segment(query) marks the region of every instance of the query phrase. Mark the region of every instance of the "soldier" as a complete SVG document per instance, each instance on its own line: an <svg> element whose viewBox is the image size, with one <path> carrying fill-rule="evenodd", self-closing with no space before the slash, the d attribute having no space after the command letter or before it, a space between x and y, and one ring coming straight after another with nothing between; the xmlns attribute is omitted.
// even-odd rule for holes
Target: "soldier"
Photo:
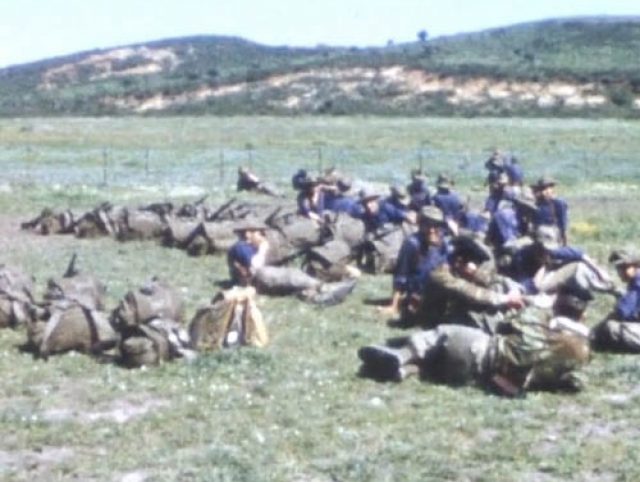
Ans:
<svg viewBox="0 0 640 482"><path fill-rule="evenodd" d="M554 293L563 285L575 285L586 290L592 290L607 293L613 293L615 287L608 274L601 268L585 253L581 249L561 245L558 231L556 226L542 226L536 229L533 243L522 248L514 254L513 265L511 273L514 279L523 285L529 294L544 293Z"/></svg>
<svg viewBox="0 0 640 482"><path fill-rule="evenodd" d="M477 239L466 236L458 236L451 241L452 250L447 263L443 263L433 269L425 284L419 309L414 316L414 321L423 326L432 327L444 323L462 324L481 328L488 332L493 332L495 323L500 320L501 314L510 308L521 309L526 302L522 294L522 287L508 278L497 274L492 263L490 250Z"/></svg>
<svg viewBox="0 0 640 482"><path fill-rule="evenodd" d="M305 182L309 179L307 171L304 169L299 169L292 177L291 181L292 183L292 187L296 190L301 190L304 186Z"/></svg>
<svg viewBox="0 0 640 482"><path fill-rule="evenodd" d="M351 189L351 180L344 178L339 178L335 184L335 188L329 191L325 190L325 206L327 210L338 213L344 212L352 216L357 216L362 210L361 204L359 202L355 197L349 195L348 193Z"/></svg>
<svg viewBox="0 0 640 482"><path fill-rule="evenodd" d="M559 229L560 237L563 246L567 246L568 214L568 206L565 200L556 197L555 192L556 181L543 175L535 184L531 185L536 201L537 210L534 216L533 222L535 227L543 225L555 226Z"/></svg>
<svg viewBox="0 0 640 482"><path fill-rule="evenodd" d="M390 195L383 199L382 203L387 203L391 205L398 210L406 212L409 208L409 202L408 195L406 189L402 186L398 184L393 184L389 186Z"/></svg>
<svg viewBox="0 0 640 482"><path fill-rule="evenodd" d="M619 277L626 285L626 292L618 299L612 312L599 324L592 329L592 339L594 348L604 350L611 350L635 353L640 353L640 257L637 253L633 253L626 250L619 250L611 253L609 260L615 267Z"/></svg>
<svg viewBox="0 0 640 482"><path fill-rule="evenodd" d="M404 211L399 209L388 203L384 203L380 202L380 195L369 188L362 191L360 201L363 207L362 211L357 213L356 217L364 222L366 232L374 233L387 224L401 224L406 221L414 225L417 217L415 212Z"/></svg>
<svg viewBox="0 0 640 482"><path fill-rule="evenodd" d="M427 279L432 270L441 264L447 262L447 247L443 237L443 231L445 226L443 214L439 209L433 206L426 206L421 209L418 222L419 226L418 232L411 235L404 241L400 249L393 275L393 291L391 303L380 310L382 313L393 316L398 315L400 311L401 303L404 302L405 309L414 310L419 301Z"/></svg>
<svg viewBox="0 0 640 482"><path fill-rule="evenodd" d="M394 348L382 345L373 345L360 348L358 355L363 363L361 374L384 380L401 380L412 374L418 373L432 377L446 383L458 385L473 382L506 396L517 396L534 389L561 389L576 391L582 388L582 382L574 371L588 362L590 353L586 327L580 322L590 298L588 292L581 291L562 292L556 298L551 314L532 306L520 312L512 312L505 321L500 334L490 335L477 328L446 324L440 325L434 329L418 332L409 337L405 345Z"/></svg>
<svg viewBox="0 0 640 482"><path fill-rule="evenodd" d="M258 221L247 220L240 226L235 229L241 239L230 248L227 256L230 278L234 284L243 286L252 285L260 292L273 295L281 295L296 294L305 301L322 305L330 305L342 302L355 286L356 280L352 279L342 282L326 283L309 275L300 269L276 266L267 266L266 261L269 248L269 243L265 234L267 227Z"/></svg>
<svg viewBox="0 0 640 482"><path fill-rule="evenodd" d="M492 215L496 212L502 201L510 201L513 199L514 195L509 186L508 176L503 172L490 172L487 178L487 183L489 186L489 193L484 206L485 211Z"/></svg>
<svg viewBox="0 0 640 482"><path fill-rule="evenodd" d="M325 195L321 186L317 180L308 179L302 183L302 188L297 196L298 214L310 218L318 223L322 223L322 215L326 208L325 203Z"/></svg>
<svg viewBox="0 0 640 482"><path fill-rule="evenodd" d="M272 196L277 197L279 196L274 189L262 182L255 173L251 172L248 168L243 167L239 167L238 170L237 191L253 191Z"/></svg>
<svg viewBox="0 0 640 482"><path fill-rule="evenodd" d="M433 204L443 212L445 221L454 236L458 234L458 226L461 220L464 206L459 196L452 188L454 184L453 180L444 174L439 174L437 181L437 191L432 200Z"/></svg>
<svg viewBox="0 0 640 482"><path fill-rule="evenodd" d="M515 188L522 187L524 180L524 171L516 158L511 154L502 152L498 149L496 149L485 163L485 168L491 173L500 173L504 172L508 177L510 185Z"/></svg>
<svg viewBox="0 0 640 482"><path fill-rule="evenodd" d="M407 187L407 191L410 198L409 208L417 212L419 212L423 206L431 205L431 194L427 184L427 178L421 169L415 169L411 171L411 181Z"/></svg>

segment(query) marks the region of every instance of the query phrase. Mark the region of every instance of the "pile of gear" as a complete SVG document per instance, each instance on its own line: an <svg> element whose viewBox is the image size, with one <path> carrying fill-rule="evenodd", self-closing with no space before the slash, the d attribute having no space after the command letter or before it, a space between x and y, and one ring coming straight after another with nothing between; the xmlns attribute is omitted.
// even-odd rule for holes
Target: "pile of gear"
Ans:
<svg viewBox="0 0 640 482"><path fill-rule="evenodd" d="M93 276L76 271L74 254L65 275L48 280L42 300L34 299L34 280L19 269L4 265L0 265L0 327L25 328L27 337L23 349L41 358L73 351L112 360L126 367L152 366L178 358L192 359L200 352L244 345L262 347L269 342L267 329L261 313L255 303L255 290L251 288L236 288L219 292L209 303L198 310L189 323L185 325L184 304L177 291L166 282L154 277L137 289L129 291L111 312L105 311L106 286Z"/></svg>

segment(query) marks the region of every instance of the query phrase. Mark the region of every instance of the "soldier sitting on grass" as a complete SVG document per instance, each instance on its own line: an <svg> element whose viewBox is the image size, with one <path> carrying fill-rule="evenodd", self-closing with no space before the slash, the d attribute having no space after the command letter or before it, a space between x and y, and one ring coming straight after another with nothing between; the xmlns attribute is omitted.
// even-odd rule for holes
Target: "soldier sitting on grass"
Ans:
<svg viewBox="0 0 640 482"><path fill-rule="evenodd" d="M267 255L269 248L269 242L265 234L268 228L263 222L252 220L247 220L234 230L240 238L229 250L227 256L230 277L234 285L246 286L250 285L255 286L259 292L272 295L284 295L295 294L304 301L321 305L332 305L342 302L354 288L356 283L356 279L351 279L341 282L332 282L326 283L311 276L298 268L279 266L267 266Z"/></svg>
<svg viewBox="0 0 640 482"><path fill-rule="evenodd" d="M380 309L381 313L393 316L399 315L402 306L404 312L414 312L420 302L420 298L430 273L439 265L447 262L447 247L444 238L444 230L445 226L443 214L439 209L433 206L422 207L418 220L419 227L417 232L409 236L403 243L400 249L393 275L393 291L391 303Z"/></svg>
<svg viewBox="0 0 640 482"><path fill-rule="evenodd" d="M535 227L543 225L557 227L560 234L560 239L563 246L567 246L568 242L567 238L568 226L568 206L566 201L557 197L555 191L556 181L546 176L542 176L535 184L530 185L536 200L537 211L534 216L533 221Z"/></svg>
<svg viewBox="0 0 640 482"><path fill-rule="evenodd" d="M613 310L603 321L592 329L592 339L594 348L601 350L607 350L634 353L640 353L640 255L626 250L616 250L611 253L609 260L615 267L619 277L626 285L626 290L617 301Z"/></svg>
<svg viewBox="0 0 640 482"><path fill-rule="evenodd" d="M591 295L584 291L562 291L556 297L552 313L533 307L512 314L502 323L500 334L490 335L478 328L447 324L413 334L400 346L373 345L359 348L358 355L363 364L360 371L361 375L383 380L401 380L415 373L452 385L460 385L474 382L486 388L506 396L516 396L535 389L576 391L582 388L582 380L574 371L589 361L590 352L586 326L578 322L582 317Z"/></svg>
<svg viewBox="0 0 640 482"><path fill-rule="evenodd" d="M405 222L416 224L416 212L399 209L390 203L380 202L380 194L375 192L371 189L365 189L361 194L361 202L364 210L357 212L356 217L364 222L366 232L371 233L375 233L388 224L401 224Z"/></svg>
<svg viewBox="0 0 640 482"><path fill-rule="evenodd" d="M509 278L497 274L493 262L489 248L476 238L464 235L451 240L452 252L448 255L448 263L442 263L432 270L424 285L419 306L409 321L425 327L432 328L443 323L461 324L480 328L489 333L493 333L495 323L501 320L504 312L510 309L521 309L526 301L522 294L522 287Z"/></svg>

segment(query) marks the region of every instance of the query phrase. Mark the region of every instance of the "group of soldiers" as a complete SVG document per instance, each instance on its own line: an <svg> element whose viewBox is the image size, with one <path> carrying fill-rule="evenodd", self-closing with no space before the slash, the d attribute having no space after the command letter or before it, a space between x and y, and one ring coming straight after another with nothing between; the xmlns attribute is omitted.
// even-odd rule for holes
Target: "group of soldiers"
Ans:
<svg viewBox="0 0 640 482"><path fill-rule="evenodd" d="M230 285L253 288L268 295L296 295L302 300L324 306L340 303L354 290L362 271L392 273L392 292L388 303L378 308L380 314L421 330L397 343L370 345L358 349L362 375L398 381L413 373L453 383L474 382L505 395L515 395L534 388L577 390L583 385L576 369L588 362L592 349L640 352L640 332L635 322L640 321L640 257L629 250L615 250L609 259L628 288L621 290L601 266L582 250L568 244L568 204L555 194L556 181L545 176L528 185L521 164L511 155L496 150L485 163L487 194L483 207L473 210L456 191L454 179L443 173L436 177L433 191L423 170L413 169L408 185L392 184L385 195L369 183L359 183L332 168L315 177L301 169L290 179L296 194L295 206L244 166L238 170L237 191L253 191L269 197L270 203L233 205L234 200L212 209L202 201L176 209L164 202L137 209L98 209L88 218L110 228L122 241L135 236L140 226L158 226L153 230L167 245L185 247L192 254L226 253ZM614 308L604 321L589 329L583 315L595 292L615 296ZM74 223L76 235L87 222L87 214ZM38 217L26 226L31 229L44 224ZM53 232L48 224L41 234Z"/></svg>
<svg viewBox="0 0 640 482"><path fill-rule="evenodd" d="M419 326L421 330L397 343L363 346L358 351L363 375L381 379L400 380L413 373L452 383L474 382L505 395L516 395L531 389L581 389L583 382L577 369L589 361L592 349L640 352L640 310L640 256L626 250L613 251L610 260L627 289L620 290L607 272L582 250L568 244L568 203L555 194L556 181L546 176L527 186L522 167L513 156L497 151L485 162L488 193L483 208L475 212L468 208L453 188L455 182L445 174L437 176L435 193L429 190L424 172L413 170L409 186L390 185L387 197L365 188L351 195L351 181L333 169L312 180L303 169L295 174L291 182L297 191L298 214L322 225L328 213L342 213L363 223L364 239L375 240L394 226L404 226L403 237L392 266L393 289L390 302L378 311L396 318L405 326ZM229 261L232 273L240 265L245 277L231 276L243 284L260 271L268 244L264 235L266 227L254 227L242 232L238 246L253 246L243 261L231 251ZM590 328L584 321L585 311L595 292L614 296L614 308L605 320Z"/></svg>

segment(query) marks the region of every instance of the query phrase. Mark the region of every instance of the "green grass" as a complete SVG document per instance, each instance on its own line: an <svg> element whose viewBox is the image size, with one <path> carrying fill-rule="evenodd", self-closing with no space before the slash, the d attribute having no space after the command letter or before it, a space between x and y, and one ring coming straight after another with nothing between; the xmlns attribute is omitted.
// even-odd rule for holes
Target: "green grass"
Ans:
<svg viewBox="0 0 640 482"><path fill-rule="evenodd" d="M309 481L484 480L635 480L639 478L636 419L640 416L637 356L596 355L587 369L588 390L576 396L535 393L522 400L503 400L471 387L458 389L411 380L398 384L382 384L357 377L357 348L406 333L388 326L363 300L389 294L389 276L365 276L346 303L322 311L288 298L258 298L270 331L271 344L265 349L245 349L206 355L190 364L172 363L148 370L126 370L79 355L54 356L48 361L35 360L16 348L26 337L22 330L0 332L0 369L5 379L0 388L0 478L8 480L120 480L126 475L147 476L149 480ZM130 204L166 199L192 199L204 191L215 204L233 192L236 167L249 161L246 146L251 143L254 170L286 190L294 169L318 167L318 147L322 147L323 165L337 164L342 170L369 181L405 180L421 154L430 174L446 169L459 180L458 188L477 202L483 198L482 164L494 144L517 152L531 180L545 172L563 179L559 191L571 202L572 242L604 262L610 248L637 240L640 232L635 211L640 177L638 123L621 121L456 119L304 118L289 119L253 118L106 119L26 119L0 121L0 160L4 169L0 201L1 217L12 230L1 241L0 261L19 265L36 276L39 294L47 278L62 273L72 252L78 251L81 269L95 274L109 286L108 307L112 309L123 294L154 274L168 278L185 295L188 317L216 293L215 281L227 276L222 257L190 258L185 253L142 242L120 244L109 239L79 240L63 236L40 237L17 231L17 224L47 206L86 209L105 199ZM607 312L612 300L598 296L588 321L593 324ZM102 179L103 148L107 147L109 171L106 186ZM226 152L226 175L219 179L219 151ZM148 174L145 170L145 150L149 149Z"/></svg>

